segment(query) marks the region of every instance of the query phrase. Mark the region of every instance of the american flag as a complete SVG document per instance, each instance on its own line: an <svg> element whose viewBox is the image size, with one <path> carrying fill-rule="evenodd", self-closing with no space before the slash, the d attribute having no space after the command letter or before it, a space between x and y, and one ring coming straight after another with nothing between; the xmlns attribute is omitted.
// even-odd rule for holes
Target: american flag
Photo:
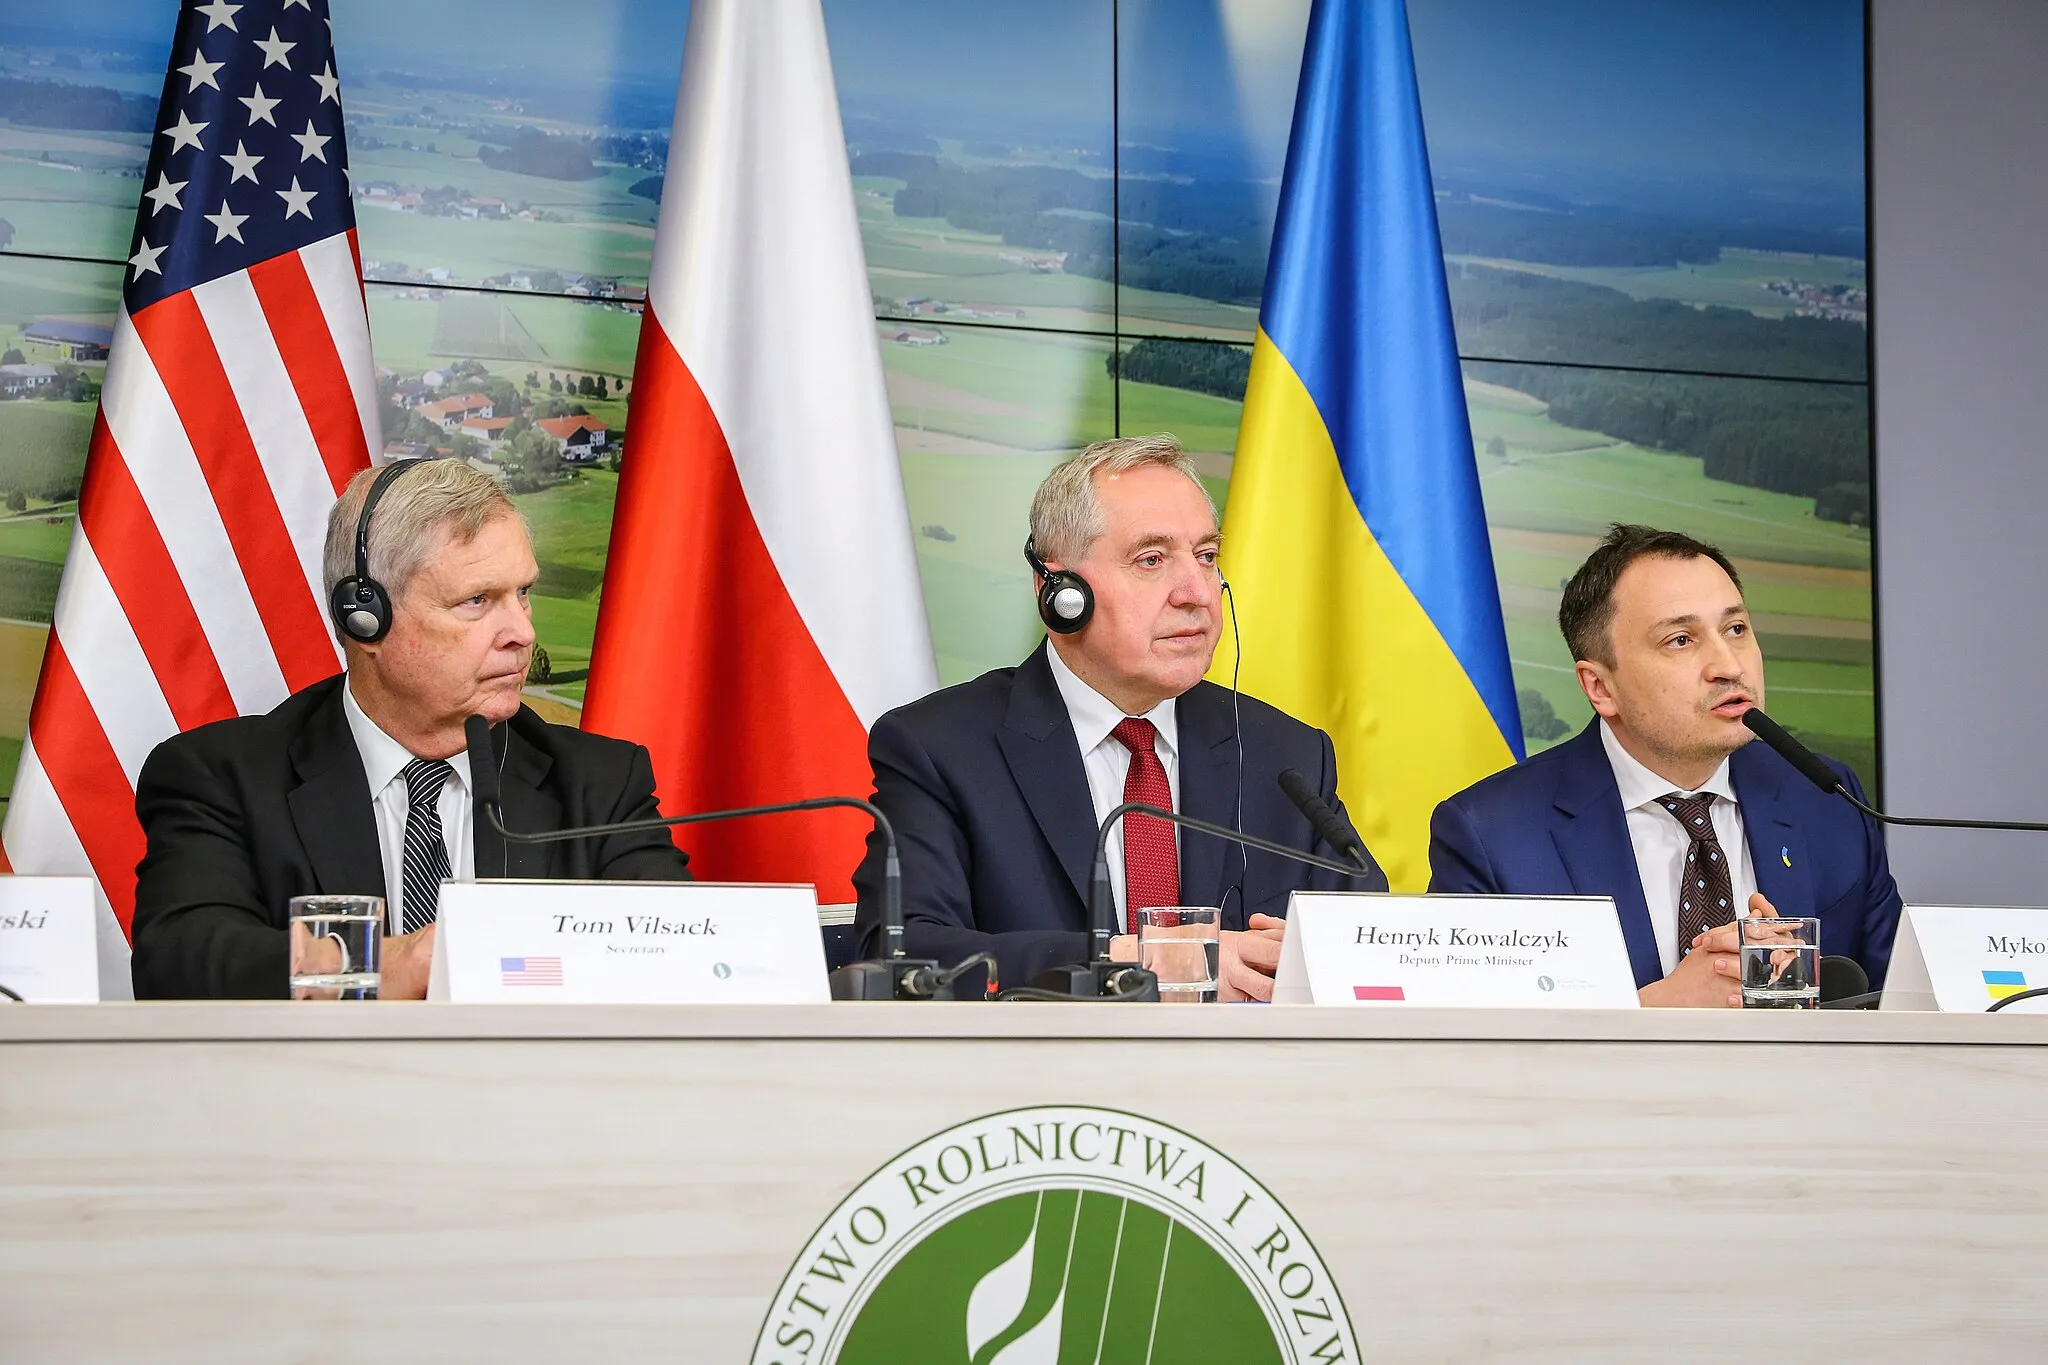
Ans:
<svg viewBox="0 0 2048 1365"><path fill-rule="evenodd" d="M563 982L562 960L559 956L538 957L501 957L501 984L505 986L561 986Z"/></svg>
<svg viewBox="0 0 2048 1365"><path fill-rule="evenodd" d="M143 837L133 809L133 783L150 749L173 733L224 717L268 711L291 693L337 671L341 658L322 605L320 556L326 516L339 490L382 446L326 0L185 0L181 6L74 529L3 836L7 860L17 872L90 873L99 884L103 993L126 995L127 934Z"/></svg>

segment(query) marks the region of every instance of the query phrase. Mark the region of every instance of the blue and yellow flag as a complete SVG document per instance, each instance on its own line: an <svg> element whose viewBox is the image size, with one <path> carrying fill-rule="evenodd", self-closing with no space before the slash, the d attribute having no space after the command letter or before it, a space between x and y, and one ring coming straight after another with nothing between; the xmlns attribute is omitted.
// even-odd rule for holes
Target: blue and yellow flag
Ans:
<svg viewBox="0 0 2048 1365"><path fill-rule="evenodd" d="M1242 607L1242 688L1333 735L1342 799L1397 890L1421 891L1427 882L1427 823L1436 802L1521 756L1519 719L1453 331L1404 0L1314 0L1269 268L1225 519L1224 566ZM1227 645L1210 676L1227 681L1233 664Z"/></svg>

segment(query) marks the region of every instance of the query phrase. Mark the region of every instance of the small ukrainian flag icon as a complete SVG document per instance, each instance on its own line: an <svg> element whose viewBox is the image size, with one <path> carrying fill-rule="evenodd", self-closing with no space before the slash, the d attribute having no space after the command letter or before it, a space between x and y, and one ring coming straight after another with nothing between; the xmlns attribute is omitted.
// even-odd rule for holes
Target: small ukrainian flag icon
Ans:
<svg viewBox="0 0 2048 1365"><path fill-rule="evenodd" d="M1989 998L1995 1001L2020 993L2028 988L2023 971L1984 970L1982 974Z"/></svg>

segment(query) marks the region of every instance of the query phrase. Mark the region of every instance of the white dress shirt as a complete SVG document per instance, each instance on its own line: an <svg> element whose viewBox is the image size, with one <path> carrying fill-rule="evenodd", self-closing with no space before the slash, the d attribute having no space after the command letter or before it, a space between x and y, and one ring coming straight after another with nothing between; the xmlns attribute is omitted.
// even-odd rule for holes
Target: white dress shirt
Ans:
<svg viewBox="0 0 2048 1365"><path fill-rule="evenodd" d="M1097 827L1114 807L1123 803L1131 753L1110 732L1127 717L1122 710L1079 678L1048 641L1047 656L1057 686L1068 711L1083 762ZM1155 751L1163 766L1176 813L1180 807L1175 699L1169 697L1143 715L1156 729ZM1126 922L1123 824L1121 820L1107 841L1107 862L1120 925Z"/></svg>
<svg viewBox="0 0 2048 1365"><path fill-rule="evenodd" d="M1657 802L1676 790L1671 782L1655 774L1626 751L1603 719L1600 723L1601 738L1616 780L1663 971L1667 976L1677 965L1678 882L1691 839L1677 818ZM1735 902L1727 913L1716 916L1714 923L1727 923L1747 913L1748 898L1758 890L1743 819L1730 778L1728 761L1724 759L1710 779L1695 791L1677 793L1683 796L1714 794L1711 814L1715 835L1728 859Z"/></svg>
<svg viewBox="0 0 2048 1365"><path fill-rule="evenodd" d="M386 932L393 935L402 931L403 868L405 825L409 807L409 792L402 772L416 757L369 719L345 684L344 711L368 780L386 887ZM475 877L469 765L467 752L459 752L447 760L454 774L440 789L437 807L453 879L466 881Z"/></svg>

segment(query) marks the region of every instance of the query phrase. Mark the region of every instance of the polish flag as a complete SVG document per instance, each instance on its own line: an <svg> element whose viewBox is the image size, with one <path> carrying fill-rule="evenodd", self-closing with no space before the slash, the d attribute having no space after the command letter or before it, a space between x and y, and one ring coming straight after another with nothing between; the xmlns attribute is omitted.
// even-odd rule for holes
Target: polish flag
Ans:
<svg viewBox="0 0 2048 1365"><path fill-rule="evenodd" d="M928 693L937 684L819 0L699 0L692 8L583 724L649 746L664 811L673 814L871 790L866 730L884 711ZM694 826L678 836L699 879L811 882L824 902L846 901L868 823L859 813L838 811Z"/></svg>

